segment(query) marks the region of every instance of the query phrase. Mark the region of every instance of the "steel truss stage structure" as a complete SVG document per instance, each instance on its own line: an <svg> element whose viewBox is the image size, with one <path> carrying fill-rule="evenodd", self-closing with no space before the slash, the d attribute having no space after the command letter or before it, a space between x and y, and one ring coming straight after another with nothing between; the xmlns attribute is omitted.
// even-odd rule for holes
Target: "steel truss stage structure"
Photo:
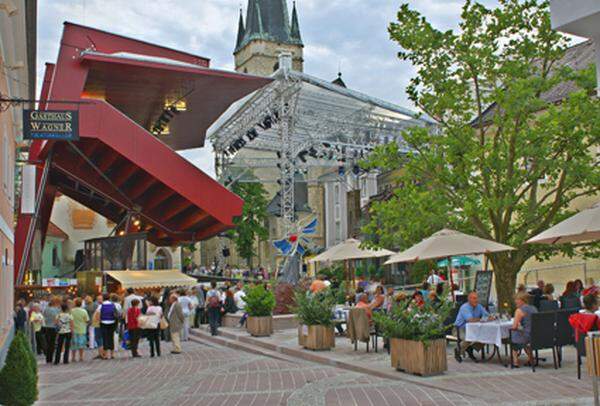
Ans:
<svg viewBox="0 0 600 406"><path fill-rule="evenodd" d="M207 131L216 153L217 173L222 184L241 179L240 170L256 168L278 168L280 175L278 182L281 186L281 217L284 221L284 228L288 231L294 221L294 173L313 166L324 167L352 167L378 144L397 142L406 153L408 149L401 136L403 130L416 126L433 126L436 122L426 117L401 107L291 69L290 55L283 54L279 62L280 69L273 74L273 82L234 103ZM277 158L264 158L240 157L239 151L245 148L274 153Z"/></svg>

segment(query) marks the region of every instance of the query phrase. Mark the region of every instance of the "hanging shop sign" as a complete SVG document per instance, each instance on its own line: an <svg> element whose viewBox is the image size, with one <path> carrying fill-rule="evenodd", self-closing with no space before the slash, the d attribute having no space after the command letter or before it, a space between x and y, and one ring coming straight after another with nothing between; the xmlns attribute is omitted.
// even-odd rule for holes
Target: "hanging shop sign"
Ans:
<svg viewBox="0 0 600 406"><path fill-rule="evenodd" d="M74 141L79 140L79 123L77 110L37 110L23 109L23 138L33 140L37 139L60 140L67 140Z"/></svg>

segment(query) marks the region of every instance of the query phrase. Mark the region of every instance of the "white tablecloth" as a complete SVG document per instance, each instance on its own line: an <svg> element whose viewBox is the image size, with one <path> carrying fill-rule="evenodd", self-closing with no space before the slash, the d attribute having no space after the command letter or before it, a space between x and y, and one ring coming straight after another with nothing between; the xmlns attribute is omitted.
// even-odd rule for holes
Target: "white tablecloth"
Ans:
<svg viewBox="0 0 600 406"><path fill-rule="evenodd" d="M466 324L466 333L465 340L471 342L477 342L494 345L501 347L503 338L509 338L509 331L513 323L512 321L497 321L483 322L474 322Z"/></svg>

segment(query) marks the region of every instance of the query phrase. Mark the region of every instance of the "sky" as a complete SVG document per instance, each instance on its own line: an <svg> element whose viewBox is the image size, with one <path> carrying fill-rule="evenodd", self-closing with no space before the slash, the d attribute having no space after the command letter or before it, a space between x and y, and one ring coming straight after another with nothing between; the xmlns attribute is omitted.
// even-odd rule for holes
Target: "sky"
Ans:
<svg viewBox="0 0 600 406"><path fill-rule="evenodd" d="M38 2L38 90L43 74L44 63L56 60L63 22L68 21L86 25L211 58L211 67L234 70L233 55L240 4L245 8L248 0L45 0ZM305 72L323 79L334 80L339 68L348 87L412 109L404 90L414 73L410 63L397 59L398 46L388 38L387 27L394 19L401 3L397 0L296 0L304 46ZM454 28L458 23L463 0L409 0L410 5L424 14L435 27L442 29ZM183 155L202 170L214 177L214 165L211 145L204 148L186 151ZM484 0L488 4L494 4L496 0Z"/></svg>

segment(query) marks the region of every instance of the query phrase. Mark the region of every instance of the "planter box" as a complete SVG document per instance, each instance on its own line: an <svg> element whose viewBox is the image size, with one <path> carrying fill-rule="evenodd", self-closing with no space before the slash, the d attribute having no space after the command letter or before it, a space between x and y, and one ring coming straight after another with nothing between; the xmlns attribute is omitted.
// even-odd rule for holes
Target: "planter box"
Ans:
<svg viewBox="0 0 600 406"><path fill-rule="evenodd" d="M247 332L253 336L258 337L262 337L269 336L273 333L273 329L272 316L259 317L255 317L249 316L246 322Z"/></svg>
<svg viewBox="0 0 600 406"><path fill-rule="evenodd" d="M335 346L335 338L333 326L329 327L320 325L315 325L311 326L299 326L299 344L303 346L304 348L314 350L329 350Z"/></svg>
<svg viewBox="0 0 600 406"><path fill-rule="evenodd" d="M390 342L391 365L398 370L418 375L425 376L440 374L447 370L446 339L441 339L433 340L426 343L416 341L392 338Z"/></svg>

